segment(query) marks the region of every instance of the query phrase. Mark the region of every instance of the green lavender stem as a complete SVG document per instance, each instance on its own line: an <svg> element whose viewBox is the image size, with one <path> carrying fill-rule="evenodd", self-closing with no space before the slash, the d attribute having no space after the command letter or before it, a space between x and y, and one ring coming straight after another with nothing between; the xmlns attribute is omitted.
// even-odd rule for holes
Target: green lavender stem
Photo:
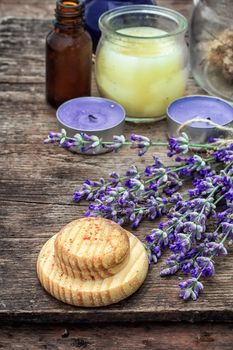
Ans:
<svg viewBox="0 0 233 350"><path fill-rule="evenodd" d="M215 145L205 144L201 144L189 143L188 145L190 149L195 148L208 149L215 150L219 148ZM170 145L166 142L151 142L149 146L150 147L167 147ZM132 141L124 141L126 142L122 143L122 146L132 146L136 143ZM114 143L115 142L109 141L102 141L101 139L101 145L113 145ZM83 145L87 145L92 143L89 141L83 141ZM65 140L70 140L75 141L75 138L73 138L65 137Z"/></svg>

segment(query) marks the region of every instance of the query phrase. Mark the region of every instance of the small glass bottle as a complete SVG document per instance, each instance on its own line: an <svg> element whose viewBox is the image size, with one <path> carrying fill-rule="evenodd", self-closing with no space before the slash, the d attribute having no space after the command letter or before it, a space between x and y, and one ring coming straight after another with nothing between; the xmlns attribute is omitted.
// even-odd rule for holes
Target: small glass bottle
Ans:
<svg viewBox="0 0 233 350"><path fill-rule="evenodd" d="M63 0L57 0L55 14L54 29L48 35L46 39L46 96L48 103L55 107L57 107L64 102L75 97L87 96L91 94L92 49L92 44L90 36L84 28L84 0L73 0L69 1Z"/></svg>
<svg viewBox="0 0 233 350"><path fill-rule="evenodd" d="M157 1L153 0L85 0L85 10L86 26L92 38L93 42L93 49L95 52L99 39L100 39L101 33L98 24L99 19L101 15L105 12L114 8L115 8L127 5L141 5L139 4L155 5Z"/></svg>

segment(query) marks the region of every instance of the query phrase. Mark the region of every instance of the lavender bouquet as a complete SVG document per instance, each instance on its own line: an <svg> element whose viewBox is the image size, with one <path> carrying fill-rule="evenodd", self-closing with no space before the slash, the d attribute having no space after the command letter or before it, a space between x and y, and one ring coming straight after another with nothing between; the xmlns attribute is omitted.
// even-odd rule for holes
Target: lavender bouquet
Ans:
<svg viewBox="0 0 233 350"><path fill-rule="evenodd" d="M81 190L74 192L73 197L74 201L86 200L91 202L86 216L101 216L112 220L121 225L126 225L130 224L132 228L136 229L144 219L153 220L164 216L168 219L162 222L145 237L145 244L148 254L150 263L157 263L165 250L169 250L171 254L166 261L166 268L161 271L161 277L180 273L188 277L179 284L181 298L197 300L203 287L202 278L214 276L215 270L214 264L217 257L221 255L227 255L227 246L233 243L233 143L226 141L214 140L210 143L201 145L190 143L188 136L184 133L178 138L170 138L168 143L156 143L144 136L132 134L128 142L124 136L115 136L112 142L103 142L97 136L77 135L73 138L68 138L63 130L61 133L50 133L45 143L58 143L64 148L72 150L76 148L85 152L91 149L95 152L102 147L106 147L113 151L118 151L123 145L138 149L140 157L152 147L169 147L168 157L175 157L176 164L172 166L166 166L155 156L152 164L147 165L142 172L135 166L131 166L122 177L115 172L111 173L108 180L93 181L88 179L84 182ZM180 192L184 183L187 179L192 179L192 188L182 195ZM207 151L204 156L199 154L190 154L190 151L198 149ZM213 228L209 231L210 222Z"/></svg>

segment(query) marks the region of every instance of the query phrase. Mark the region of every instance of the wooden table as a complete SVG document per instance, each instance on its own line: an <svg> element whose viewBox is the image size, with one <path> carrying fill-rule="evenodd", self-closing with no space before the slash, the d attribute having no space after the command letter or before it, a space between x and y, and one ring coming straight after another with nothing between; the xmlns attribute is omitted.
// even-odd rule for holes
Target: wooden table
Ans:
<svg viewBox="0 0 233 350"><path fill-rule="evenodd" d="M35 265L38 252L46 240L59 230L61 226L72 220L83 216L86 208L85 202L78 205L72 202L72 193L86 178L97 179L101 176L106 178L110 171L115 170L121 173L131 164L136 164L142 168L147 162L151 161L152 151L140 160L132 150L123 150L118 154L105 155L93 157L74 155L51 145L45 146L43 140L49 130L57 130L55 111L46 104L44 98L44 38L51 26L50 21L43 17L52 17L51 6L44 0L37 5L37 1L4 1L0 3L1 16L0 23L0 77L1 161L0 171L1 217L0 290L0 349L73 349L77 348L96 349L148 349L232 349L232 324L217 324L233 321L233 254L221 260L217 266L216 276L209 281L205 281L205 289L198 302L184 303L178 296L177 278L160 279L159 272L165 261L153 267L145 283L135 295L116 305L95 310L76 308L63 304L49 296L41 287L36 276ZM133 131L161 140L166 139L166 121L151 125L126 125L126 135ZM158 3L177 8L187 15L190 1L164 1ZM156 223L145 223L134 233L142 239ZM190 78L187 93L203 93ZM184 322L215 321L215 324L184 324ZM98 94L93 79L93 95ZM165 160L165 152L155 151ZM29 18L32 12L38 18Z"/></svg>

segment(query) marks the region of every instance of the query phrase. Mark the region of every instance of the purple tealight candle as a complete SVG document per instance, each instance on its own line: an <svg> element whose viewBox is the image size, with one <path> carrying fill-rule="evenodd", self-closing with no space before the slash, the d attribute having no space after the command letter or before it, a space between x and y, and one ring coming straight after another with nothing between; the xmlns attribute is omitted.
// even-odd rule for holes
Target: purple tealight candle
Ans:
<svg viewBox="0 0 233 350"><path fill-rule="evenodd" d="M113 101L98 97L82 97L70 100L62 104L58 109L56 114L60 127L65 129L69 137L73 137L76 133L85 133L89 135L95 135L103 139L103 141L111 141L114 135L123 135L123 130L125 118L125 110L120 105ZM102 153L108 151L103 149L98 153Z"/></svg>
<svg viewBox="0 0 233 350"><path fill-rule="evenodd" d="M218 138L226 136L226 132L211 124L212 123L217 124L222 127L229 127L233 125L233 107L223 99L210 96L200 95L195 95L191 96L187 96L176 100L171 103L167 110L169 136L177 136L178 129L185 123L193 119L204 119L206 122L201 121L193 122L182 129L186 132L194 143L203 143L207 142L209 138Z"/></svg>

